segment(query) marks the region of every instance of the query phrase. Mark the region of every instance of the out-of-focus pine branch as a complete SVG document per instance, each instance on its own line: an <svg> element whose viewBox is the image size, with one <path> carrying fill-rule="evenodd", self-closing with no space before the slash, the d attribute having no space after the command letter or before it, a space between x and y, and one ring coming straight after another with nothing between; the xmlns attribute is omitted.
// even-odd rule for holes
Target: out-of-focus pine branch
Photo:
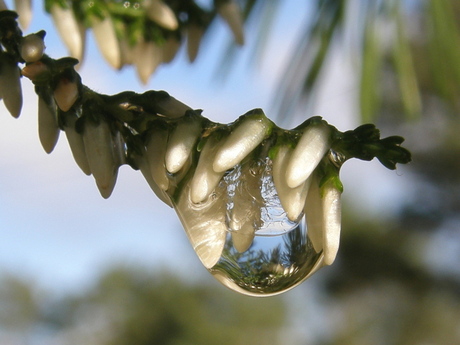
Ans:
<svg viewBox="0 0 460 345"><path fill-rule="evenodd" d="M312 2L298 3L299 11L291 15L302 15L305 10L310 10L312 19L306 22L277 88L275 100L279 116L290 117L300 107L314 102L315 91L322 82L323 72L329 57L335 53L345 39L354 42L353 55L359 87L358 100L363 122L373 121L389 110L387 105L391 104L391 112L399 112L409 119L423 114L426 99L438 99L455 112L459 109L458 98L460 87L460 68L457 63L460 59L460 30L456 20L460 13L460 7L455 0L438 0L367 2L355 3L349 0L319 0ZM236 44L244 44L243 22L248 22L247 28L258 31L257 40L252 46L254 61L271 58L264 55L264 49L278 14L279 1L242 0L216 0L207 2L188 0L173 0L117 1L99 0L93 1L45 0L45 10L50 13L71 55L81 61L84 57L86 33L92 30L103 56L117 70L126 65L134 65L141 82L146 83L159 65L171 62L181 45L186 45L189 60L194 62L199 52L204 53L201 44L204 35L215 27L210 25L218 18L226 22ZM224 50L221 65L222 77L231 72L232 62L236 55L235 45L230 44ZM16 1L16 8L22 19L21 25L27 26L31 16L30 1Z"/></svg>

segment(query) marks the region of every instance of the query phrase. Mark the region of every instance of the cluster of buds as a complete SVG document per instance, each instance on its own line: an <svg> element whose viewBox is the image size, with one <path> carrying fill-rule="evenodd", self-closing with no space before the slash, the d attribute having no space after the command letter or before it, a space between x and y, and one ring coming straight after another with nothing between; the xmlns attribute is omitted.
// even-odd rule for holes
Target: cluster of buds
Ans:
<svg viewBox="0 0 460 345"><path fill-rule="evenodd" d="M113 68L120 69L126 65L133 65L141 81L146 84L159 65L172 62L182 44L186 42L188 57L191 63L196 59L204 35L215 18L219 17L227 24L233 35L235 42L239 45L244 44L243 17L242 12L236 0L214 0L212 9L205 9L193 0L182 1L172 0L144 0L110 1L101 0L91 1L61 0L45 0L45 9L51 16L58 32L71 57L83 62L85 51L87 31L91 29L101 54ZM15 6L22 28L27 28L32 17L31 0L17 0ZM0 0L0 10L7 10L6 4Z"/></svg>
<svg viewBox="0 0 460 345"><path fill-rule="evenodd" d="M106 60L113 68L120 69L126 65L134 65L141 81L146 84L151 75L160 64L172 62L185 37L189 61L194 61L197 56L203 36L216 15L224 20L232 31L236 43L241 45L244 41L242 14L237 2L233 0L215 0L212 10L206 10L192 0L183 1L169 0L134 0L109 2L104 0L92 1L57 0L46 2L46 9L51 15L58 31L71 56L82 62L85 51L86 31L91 28L100 51Z"/></svg>

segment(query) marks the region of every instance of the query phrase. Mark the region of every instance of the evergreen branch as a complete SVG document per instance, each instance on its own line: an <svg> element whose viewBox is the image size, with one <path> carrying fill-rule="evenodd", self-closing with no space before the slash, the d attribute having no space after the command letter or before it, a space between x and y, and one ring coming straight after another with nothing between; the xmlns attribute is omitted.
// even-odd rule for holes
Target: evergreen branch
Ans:
<svg viewBox="0 0 460 345"><path fill-rule="evenodd" d="M343 133L337 131L335 139L332 145L332 149L344 155L345 159L356 158L367 161L377 158L385 167L392 170L396 169L396 164L408 164L411 160L411 153L400 145L404 142L404 138L399 136L392 136L382 139L380 137L380 131L372 124L365 124L358 127L354 130L347 131Z"/></svg>

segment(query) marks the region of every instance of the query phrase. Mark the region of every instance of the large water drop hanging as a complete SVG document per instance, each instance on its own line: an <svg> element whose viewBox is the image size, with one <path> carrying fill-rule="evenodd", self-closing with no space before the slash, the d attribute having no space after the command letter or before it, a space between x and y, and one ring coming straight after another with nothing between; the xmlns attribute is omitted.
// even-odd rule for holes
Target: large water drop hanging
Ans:
<svg viewBox="0 0 460 345"><path fill-rule="evenodd" d="M334 183L338 180L338 167L329 159L331 128L320 117L312 118L293 130L288 131L278 127L266 117L260 109L254 109L231 124L225 125L210 122L194 112L188 112L182 117L163 123L154 122L146 139L146 150L137 160L139 166L159 197L168 199L176 211L194 250L205 267L216 279L229 288L240 293L253 296L267 296L279 294L298 285L325 264L331 264L335 257L340 231L340 192ZM203 130L192 130L190 124L198 124Z"/></svg>
<svg viewBox="0 0 460 345"><path fill-rule="evenodd" d="M295 221L289 221L280 203L273 181L271 160L267 158L258 160L250 156L225 174L218 185L205 201L200 203L192 203L190 195L190 180L185 179L174 205L192 245L203 264L212 275L225 286L242 294L254 296L269 296L278 294L297 286L322 266L323 252L315 250L311 242L303 214Z"/></svg>

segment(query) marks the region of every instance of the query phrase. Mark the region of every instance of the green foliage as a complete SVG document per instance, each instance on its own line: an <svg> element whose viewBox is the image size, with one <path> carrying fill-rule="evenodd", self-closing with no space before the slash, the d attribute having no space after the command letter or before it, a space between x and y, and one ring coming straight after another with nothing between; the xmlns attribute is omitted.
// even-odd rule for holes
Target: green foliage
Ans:
<svg viewBox="0 0 460 345"><path fill-rule="evenodd" d="M31 282L23 278L10 274L4 274L0 282L0 329L4 328L19 331L30 329L36 321L40 313L40 303L39 303L41 292L31 288Z"/></svg>
<svg viewBox="0 0 460 345"><path fill-rule="evenodd" d="M66 296L55 302L32 297L36 293L35 288L31 283L12 277L0 281L0 340L2 328L13 327L21 334L26 334L29 339L35 339L39 334L34 332L38 324L66 343L79 343L91 340L93 344L103 345L198 344L202 345L264 343L277 344L286 315L286 308L281 298L265 299L254 299L240 296L230 292L223 292L214 285L202 285L187 283L168 273L152 273L140 268L117 267L107 272L100 278L93 288L74 297Z"/></svg>
<svg viewBox="0 0 460 345"><path fill-rule="evenodd" d="M281 323L284 317L283 307L276 299L263 303L231 294L221 294L212 287L183 285L177 278L166 275L149 276L141 273L121 269L112 271L102 279L89 299L91 308L98 304L102 308L107 307L125 311L114 319L118 326L106 344L168 344L241 344L257 342L260 338L269 341L271 337L276 336L276 329Z"/></svg>
<svg viewBox="0 0 460 345"><path fill-rule="evenodd" d="M360 115L363 123L375 121L380 117L385 116L390 103L392 113L405 120L416 118L424 113L426 98L421 97L422 93L441 99L451 109L458 111L458 92L460 88L460 77L458 63L460 53L458 17L460 9L456 0L384 1L371 1L359 3L359 9L352 0L319 0L298 5L314 10L313 20L302 31L280 82L280 86L276 91L276 105L280 117L288 117L301 107L315 102L315 92L321 84L323 73L329 58L351 42L352 59L358 62L354 65L358 78ZM272 6L263 1L256 1L258 6L254 6L253 17L268 16L263 9ZM255 48L260 50L263 45L259 43ZM260 18L254 23L265 23ZM430 84L427 80L436 81Z"/></svg>
<svg viewBox="0 0 460 345"><path fill-rule="evenodd" d="M380 132L373 124L366 124L358 127L354 130L347 131L343 133L338 132L336 136L336 140L331 147L347 159L352 157L369 161L376 157L385 167L392 170L396 169L396 163L405 164L411 162L411 155L408 150L400 146L404 142L404 138L397 136L393 136L380 139Z"/></svg>
<svg viewBox="0 0 460 345"><path fill-rule="evenodd" d="M401 223L394 224L371 221L357 222L350 216L344 223L351 231L344 234L341 246L340 269L328 278L325 286L328 298L333 301L336 310L342 314L342 323L332 339L323 343L331 345L338 344L356 345L365 343L370 344L413 345L425 342L446 345L460 341L457 330L460 325L459 319L455 316L460 312L459 281L451 276L432 271L423 263L423 246L417 246L416 243L426 243L426 233L421 233L415 228L401 228Z"/></svg>

